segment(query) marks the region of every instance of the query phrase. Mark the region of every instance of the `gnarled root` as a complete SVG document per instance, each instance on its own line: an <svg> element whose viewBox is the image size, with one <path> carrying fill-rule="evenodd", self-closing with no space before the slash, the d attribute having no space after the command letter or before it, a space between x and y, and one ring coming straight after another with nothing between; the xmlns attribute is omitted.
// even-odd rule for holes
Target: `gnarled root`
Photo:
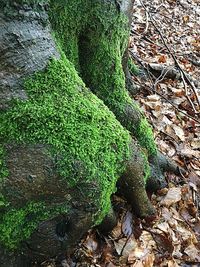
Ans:
<svg viewBox="0 0 200 267"><path fill-rule="evenodd" d="M102 222L98 227L98 230L103 233L106 234L108 233L116 226L117 222L117 218L114 211L112 207L111 208L109 212L106 216Z"/></svg>
<svg viewBox="0 0 200 267"><path fill-rule="evenodd" d="M128 163L127 161L127 166L126 170L120 179L119 178L118 185L119 193L123 195L131 205L134 211L139 217L143 218L151 216L155 214L155 210L150 201L147 195L145 185L145 181L144 177L148 178L149 170L148 163L143 155L141 150L137 144L133 143L132 144L132 149L133 153L131 158Z"/></svg>
<svg viewBox="0 0 200 267"><path fill-rule="evenodd" d="M171 172L177 175L181 174L179 173L185 174L186 172L184 169L179 166L172 160L167 157L160 152L158 152L156 156L149 157L149 162L151 169L151 174L147 181L147 190L151 192L155 192L158 190L167 186L167 183L163 174L165 172Z"/></svg>

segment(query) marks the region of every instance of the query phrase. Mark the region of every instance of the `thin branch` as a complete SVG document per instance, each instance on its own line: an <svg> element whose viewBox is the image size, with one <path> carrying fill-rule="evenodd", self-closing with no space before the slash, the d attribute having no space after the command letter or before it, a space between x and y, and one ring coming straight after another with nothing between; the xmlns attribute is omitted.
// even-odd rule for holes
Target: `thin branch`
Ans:
<svg viewBox="0 0 200 267"><path fill-rule="evenodd" d="M194 84L187 76L187 75L180 65L176 57L171 51L171 50L166 42L165 38L164 38L162 33L161 32L158 28L156 24L156 22L154 18L152 17L150 13L149 14L150 19L151 17L151 22L155 29L156 29L160 36L162 41L169 53L172 57L176 65L179 69L186 81L190 86L193 92L194 93L200 109L200 97L198 95L197 90ZM140 0L141 3L146 12L148 12L147 8L146 7L143 3L142 0Z"/></svg>
<svg viewBox="0 0 200 267"><path fill-rule="evenodd" d="M181 113L190 119L194 120L195 121L200 124L200 121L194 117L193 117L180 109L172 102L166 97L159 93L157 91L154 87L155 86L152 79L152 75L153 76L155 80L157 78L151 73L150 73L148 69L145 65L142 60L141 60L131 51L130 50L130 55L134 58L132 59L136 59L139 64L145 69L148 75L151 82L152 87L151 87L147 85L145 85L145 89L152 93L152 92L157 94L158 95L162 98L164 99L179 112ZM142 83L138 80L138 81L140 84Z"/></svg>
<svg viewBox="0 0 200 267"><path fill-rule="evenodd" d="M166 72L164 68L163 68L161 73L159 77L155 80L154 85L153 84L155 91L157 86L157 85L162 82L167 75L169 71L171 71L170 67Z"/></svg>
<svg viewBox="0 0 200 267"><path fill-rule="evenodd" d="M194 120L195 121L200 125L200 120L197 119L188 114L180 109L172 102L163 95L159 93L154 89L147 85L145 85L145 86L144 90L145 89L152 93L152 92L157 94L158 95L170 104L172 105L170 106L173 106L178 112L182 113L182 114L190 119Z"/></svg>
<svg viewBox="0 0 200 267"><path fill-rule="evenodd" d="M146 26L143 32L143 34L146 34L148 30L149 26L149 15L148 10L145 10L146 20Z"/></svg>
<svg viewBox="0 0 200 267"><path fill-rule="evenodd" d="M184 77L181 71L181 75L184 86L185 91L185 95L190 104L193 109L195 114L199 114L198 113L195 107L188 94L187 85Z"/></svg>

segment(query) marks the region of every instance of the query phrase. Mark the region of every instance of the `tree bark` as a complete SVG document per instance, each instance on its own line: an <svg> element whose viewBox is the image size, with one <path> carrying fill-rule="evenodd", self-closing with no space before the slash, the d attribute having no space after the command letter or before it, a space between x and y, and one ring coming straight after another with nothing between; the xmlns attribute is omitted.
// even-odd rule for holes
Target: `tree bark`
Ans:
<svg viewBox="0 0 200 267"><path fill-rule="evenodd" d="M129 25L127 15L132 3L124 0L119 7L115 1L98 0L95 4L92 0L68 1L68 6L61 1L49 1L48 8L44 1L17 1L2 1L0 13L0 157L0 219L1 266L31 266L30 261L42 261L71 250L83 234L91 227L100 223L111 208L110 197L116 190L116 183L120 176L119 185L139 216L144 217L151 215L155 212L146 194L145 185L150 174L150 170L146 155L141 147L145 148L149 154L157 155L151 129L140 110L129 97L125 87L125 78L122 65L122 56L126 51ZM125 128L138 138L138 143ZM98 99L84 84L97 94Z"/></svg>

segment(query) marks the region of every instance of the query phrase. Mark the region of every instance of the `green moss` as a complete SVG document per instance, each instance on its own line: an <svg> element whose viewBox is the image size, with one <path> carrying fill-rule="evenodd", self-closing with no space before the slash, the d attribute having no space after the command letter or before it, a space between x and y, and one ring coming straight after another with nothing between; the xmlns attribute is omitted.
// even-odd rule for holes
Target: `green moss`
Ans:
<svg viewBox="0 0 200 267"><path fill-rule="evenodd" d="M157 153L157 149L155 145L153 133L152 128L150 127L148 122L146 118L142 118L138 126L135 131L135 135L137 138L137 139L142 147L146 148L150 156L151 155L156 155Z"/></svg>
<svg viewBox="0 0 200 267"><path fill-rule="evenodd" d="M129 134L120 124L115 118L112 112L94 95L87 89L70 62L63 56L60 61L52 60L46 71L37 74L31 79L25 81L25 87L29 96L29 100L24 102L20 101L13 102L13 107L7 111L1 113L0 120L0 140L6 143L13 142L20 144L38 144L38 143L51 145L51 152L54 156L58 154L60 159L57 163L58 171L70 188L80 187L84 195L84 200L90 205L95 207L94 224L98 223L104 218L110 207L110 196L116 189L115 185L119 176L123 171L125 166L125 162L129 157L129 150L130 138ZM6 232L3 231L0 238L3 242L6 240ZM32 227L28 234L21 233L24 239L33 231ZM22 206L23 211L27 214L28 210ZM17 216L19 212L15 211L13 216ZM24 218L20 211L19 215ZM16 241L10 241L11 244ZM11 233L11 229L7 231Z"/></svg>
<svg viewBox="0 0 200 267"><path fill-rule="evenodd" d="M21 4L36 5L40 4L40 5L44 4L48 4L49 0L15 0L15 3ZM7 6L13 3L13 0L1 0L1 3L0 4L3 5L7 5Z"/></svg>
<svg viewBox="0 0 200 267"><path fill-rule="evenodd" d="M52 27L53 28L56 41L61 47L64 52L66 56L75 66L77 71L79 70L79 37L82 31L86 26L86 25L89 20L91 8L91 1L85 0L87 1L79 0L75 1L69 0L68 2L59 0L57 1L50 1L49 15Z"/></svg>
<svg viewBox="0 0 200 267"><path fill-rule="evenodd" d="M5 159L5 153L4 149L2 145L0 145L0 183L2 183L4 179L8 176L8 170L6 166Z"/></svg>
<svg viewBox="0 0 200 267"><path fill-rule="evenodd" d="M140 71L138 67L133 61L130 57L128 60L128 65L129 71L133 74L137 76L138 74L139 76Z"/></svg>
<svg viewBox="0 0 200 267"><path fill-rule="evenodd" d="M145 124L146 128L142 133L140 130L144 116L138 106L131 100L125 87L125 79L122 67L122 58L127 45L129 33L128 19L123 13L118 11L114 1L103 1L97 0L95 3L90 0L85 1L81 0L73 1L69 0L67 6L61 1L50 1L50 19L54 29L55 35L67 57L76 67L87 86L113 111L119 121L133 134L138 138L140 145L147 149L150 155L156 151L156 146L152 137L151 128L148 123ZM134 120L126 117L127 105L131 111ZM138 136L139 133L143 136Z"/></svg>
<svg viewBox="0 0 200 267"><path fill-rule="evenodd" d="M31 202L22 208L18 209L11 209L6 213L2 216L0 224L0 241L9 249L14 249L18 247L20 242L29 238L32 233L37 227L40 222L54 217L59 214L68 212L67 207L46 206L45 203L37 203Z"/></svg>
<svg viewBox="0 0 200 267"><path fill-rule="evenodd" d="M116 189L115 185L118 178L124 170L126 161L130 156L129 146L130 142L129 132L124 129L109 109L113 111L118 119L123 123L124 111L128 103L140 116L141 112L130 98L125 88L125 79L121 64L122 56L127 44L128 31L127 18L121 13L117 11L114 1L104 1L81 0L51 1L49 14L57 43L65 53L59 61L53 60L45 71L38 73L24 83L29 98L26 102L15 101L11 109L0 114L0 143L34 144L48 144L51 148L50 153L54 156L58 156L57 168L59 173L66 182L69 188L80 188L80 195L89 206L94 207L95 212L93 220L94 224L100 223L110 208L110 196ZM2 220L0 234L0 240L10 248L18 247L19 242L29 237L40 221L50 218L61 211L61 206L54 209L48 209L46 203L35 203L31 202L16 210L6 204L7 208L1 215ZM155 152L151 129L146 121L140 120L136 123L126 124L127 129L136 135L142 146L146 147L150 153ZM77 73L77 69L85 82L95 92L96 96L87 89ZM144 166L145 180L149 174L149 169L146 157ZM5 176L4 159L1 164L0 176ZM0 150L0 159L4 157ZM3 203L7 203L3 196Z"/></svg>

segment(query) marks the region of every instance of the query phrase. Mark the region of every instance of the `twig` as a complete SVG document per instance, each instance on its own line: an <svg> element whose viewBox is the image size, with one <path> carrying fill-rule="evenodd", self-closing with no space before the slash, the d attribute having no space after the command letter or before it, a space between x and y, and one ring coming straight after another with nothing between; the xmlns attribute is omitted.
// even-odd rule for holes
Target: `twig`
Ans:
<svg viewBox="0 0 200 267"><path fill-rule="evenodd" d="M150 70L155 72L163 72L161 71L167 72L166 78L169 78L175 80L182 80L182 78L180 70L176 68L173 66L168 66L164 64L153 63L149 63ZM198 86L198 81L194 80L189 74L186 74L189 80L193 82L194 84Z"/></svg>
<svg viewBox="0 0 200 267"><path fill-rule="evenodd" d="M167 75L169 71L171 71L170 67L166 72L164 68L163 67L161 74L160 75L155 81L153 86L156 91L156 89L157 85L164 80L164 79Z"/></svg>
<svg viewBox="0 0 200 267"><path fill-rule="evenodd" d="M148 13L149 15L148 10L145 10L146 20L146 26L143 32L143 34L146 34L148 30L149 24L149 17Z"/></svg>
<svg viewBox="0 0 200 267"><path fill-rule="evenodd" d="M162 33L161 32L158 28L156 24L155 20L151 15L149 12L150 19L151 17L151 22L155 29L156 29L160 36L162 41L169 53L172 57L176 65L179 69L183 75L187 83L190 85L193 92L194 93L198 103L200 109L200 97L198 95L196 90L197 90L193 82L191 82L189 78L187 76L185 72L180 65L176 57L171 51L171 50L166 42L165 38L164 38ZM140 1L142 5L146 11L147 13L148 11L146 7L143 3L142 0L140 0Z"/></svg>
<svg viewBox="0 0 200 267"><path fill-rule="evenodd" d="M200 67L200 61L196 61L191 59L187 59L195 66Z"/></svg>
<svg viewBox="0 0 200 267"><path fill-rule="evenodd" d="M195 121L200 124L200 121L194 117L191 116L180 109L173 103L171 101L161 94L156 91L158 90L155 90L153 81L151 76L153 75L155 79L156 78L151 72L151 75L148 69L142 61L143 60L140 60L131 50L130 52L131 56L135 59L136 59L139 64L146 70L149 76L150 82L151 80L152 87L151 87L147 85L145 85L145 89L152 93L152 92L155 93L164 99L179 112L186 116L187 117ZM139 83L139 80L138 81Z"/></svg>
<svg viewBox="0 0 200 267"><path fill-rule="evenodd" d="M187 75L180 65L176 57L171 51L168 46L161 32L158 28L153 21L154 20L154 18L151 22L155 28L158 32L162 40L168 51L174 60L174 61L176 65L179 69L183 76L187 82L191 87L193 92L194 93L198 103L200 109L200 99L196 91L196 88L193 82L189 79Z"/></svg>
<svg viewBox="0 0 200 267"><path fill-rule="evenodd" d="M188 95L188 92L186 82L182 72L180 72L184 86L185 91L185 95L190 104L193 109L195 114L199 114L198 113L193 103Z"/></svg>
<svg viewBox="0 0 200 267"><path fill-rule="evenodd" d="M147 85L146 84L144 89L149 90L147 91L155 93L164 99L179 112L186 116L187 117L195 121L199 124L200 124L200 121L197 119L191 116L180 109L173 103L163 95L159 93L149 86Z"/></svg>

